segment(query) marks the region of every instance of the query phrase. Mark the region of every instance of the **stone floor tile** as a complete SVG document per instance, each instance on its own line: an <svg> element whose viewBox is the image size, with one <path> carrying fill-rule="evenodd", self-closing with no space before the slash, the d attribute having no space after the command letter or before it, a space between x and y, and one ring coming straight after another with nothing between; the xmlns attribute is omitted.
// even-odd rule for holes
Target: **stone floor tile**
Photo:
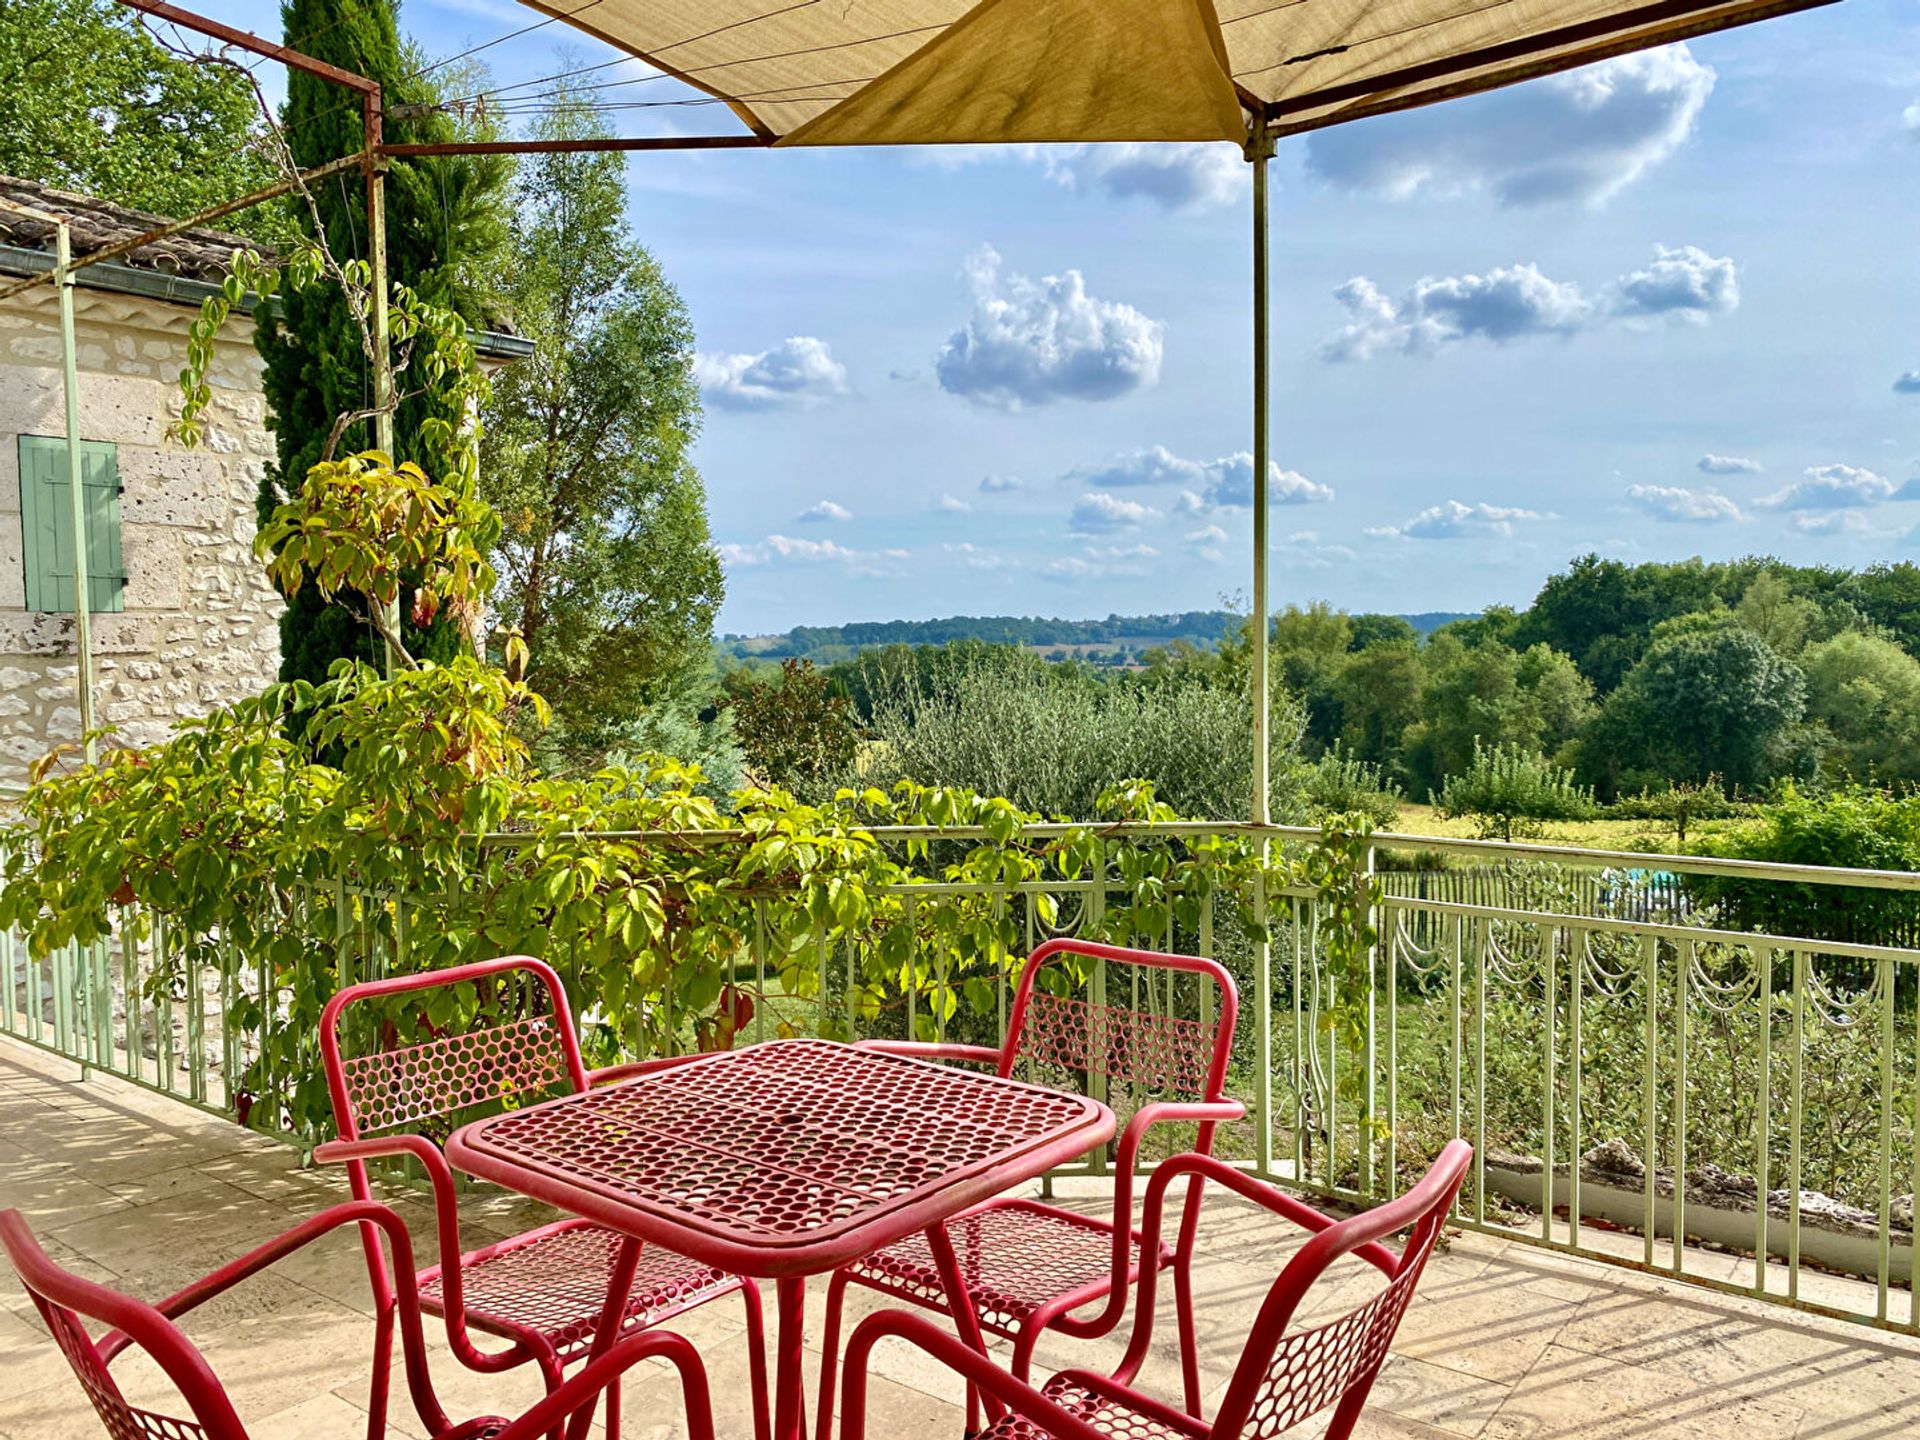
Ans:
<svg viewBox="0 0 1920 1440"><path fill-rule="evenodd" d="M1626 1364L1559 1346L1551 1346L1499 1407L1481 1433L1485 1440L1542 1440L1576 1436L1583 1440L1636 1440L1640 1437L1687 1437L1691 1440L1793 1440L1805 1415L1797 1405L1736 1397L1712 1384L1693 1381L1656 1369Z"/></svg>

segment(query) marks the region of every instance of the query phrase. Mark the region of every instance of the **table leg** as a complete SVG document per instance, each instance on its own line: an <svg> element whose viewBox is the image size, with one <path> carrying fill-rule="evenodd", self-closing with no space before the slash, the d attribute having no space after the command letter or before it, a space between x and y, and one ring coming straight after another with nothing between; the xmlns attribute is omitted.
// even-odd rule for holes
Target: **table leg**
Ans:
<svg viewBox="0 0 1920 1440"><path fill-rule="evenodd" d="M774 1440L805 1440L805 1405L802 1366L806 1279L790 1277L777 1280L776 1352ZM833 1357L825 1357L823 1364L833 1364Z"/></svg>
<svg viewBox="0 0 1920 1440"><path fill-rule="evenodd" d="M940 1272L955 1326L963 1343L984 1356L989 1353L966 1282L944 1225L937 1224L925 1230L925 1236ZM1007 1412L1004 1405L990 1393L981 1393L989 1422L999 1421Z"/></svg>
<svg viewBox="0 0 1920 1440"><path fill-rule="evenodd" d="M620 1336L626 1310L643 1243L633 1236L622 1236L610 1277L606 1300L587 1357L589 1364L610 1348ZM567 1440L584 1440L596 1405L591 1399L568 1421Z"/></svg>

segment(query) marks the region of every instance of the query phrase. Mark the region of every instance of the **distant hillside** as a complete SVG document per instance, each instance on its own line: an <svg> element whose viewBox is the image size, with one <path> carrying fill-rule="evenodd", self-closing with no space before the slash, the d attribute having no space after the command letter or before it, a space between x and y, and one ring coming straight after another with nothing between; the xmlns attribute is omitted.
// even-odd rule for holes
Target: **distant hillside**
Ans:
<svg viewBox="0 0 1920 1440"><path fill-rule="evenodd" d="M1215 610L1133 616L1111 615L1101 621L1016 616L952 617L920 621L897 620L853 623L837 626L801 626L779 635L723 635L719 646L724 652L740 657L770 660L801 658L829 664L871 648L898 644L935 646L963 640L1023 646L1043 652L1060 651L1089 658L1130 654L1180 641L1211 649L1241 617L1230 610ZM1402 616L1421 634L1470 615L1450 612L1429 612Z"/></svg>
<svg viewBox="0 0 1920 1440"><path fill-rule="evenodd" d="M1478 612L1422 612L1410 614L1405 614L1398 617L1405 620L1420 634L1424 636L1448 624L1458 621L1477 618Z"/></svg>

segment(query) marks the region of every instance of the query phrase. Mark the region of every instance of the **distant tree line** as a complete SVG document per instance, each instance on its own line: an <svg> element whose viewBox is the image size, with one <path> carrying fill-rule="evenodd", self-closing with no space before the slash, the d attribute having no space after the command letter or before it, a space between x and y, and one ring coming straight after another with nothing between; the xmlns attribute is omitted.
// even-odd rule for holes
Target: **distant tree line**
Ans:
<svg viewBox="0 0 1920 1440"><path fill-rule="evenodd" d="M1903 561L1862 571L1789 565L1768 557L1634 565L1587 555L1549 579L1526 610L1499 607L1420 636L1392 617L1344 614L1322 605L1288 609L1272 621L1276 670L1307 712L1303 744L1311 755L1338 745L1426 799L1472 765L1477 746L1501 747L1554 760L1606 802L1685 785L1763 796L1783 782L1909 784L1920 778L1920 568ZM1200 665L1200 656L1177 655L1161 664Z"/></svg>

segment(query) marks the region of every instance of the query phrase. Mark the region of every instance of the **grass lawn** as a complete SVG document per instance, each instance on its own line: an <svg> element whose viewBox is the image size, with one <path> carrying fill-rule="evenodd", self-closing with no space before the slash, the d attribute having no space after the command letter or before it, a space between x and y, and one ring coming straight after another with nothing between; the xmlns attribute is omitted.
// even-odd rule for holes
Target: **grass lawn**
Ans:
<svg viewBox="0 0 1920 1440"><path fill-rule="evenodd" d="M1627 819L1597 819L1577 821L1547 822L1539 840L1544 843L1602 849L1627 850L1651 850L1670 853L1676 849L1673 831L1656 821ZM1403 804L1393 829L1406 833L1452 838L1476 838L1476 823L1469 818L1441 819L1431 805ZM1743 822L1735 820L1695 820L1689 827L1689 841Z"/></svg>

